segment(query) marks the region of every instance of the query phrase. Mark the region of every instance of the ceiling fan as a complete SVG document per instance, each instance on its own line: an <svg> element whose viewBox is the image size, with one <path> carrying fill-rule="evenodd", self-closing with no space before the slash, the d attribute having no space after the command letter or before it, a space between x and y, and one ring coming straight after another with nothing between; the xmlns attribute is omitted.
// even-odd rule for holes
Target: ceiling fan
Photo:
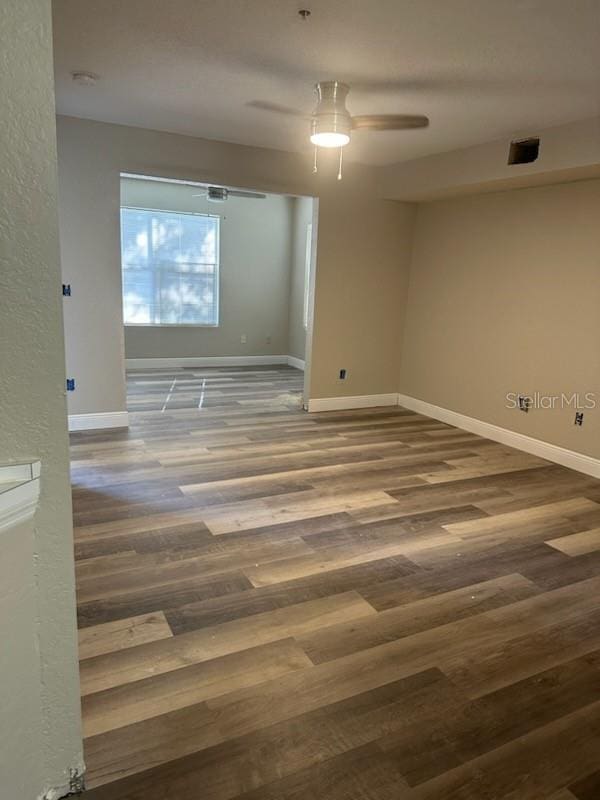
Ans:
<svg viewBox="0 0 600 800"><path fill-rule="evenodd" d="M207 185L204 191L200 193L191 195L194 197L205 197L212 202L223 202L227 200L229 196L253 199L265 199L266 195L261 193L239 190Z"/></svg>
<svg viewBox="0 0 600 800"><path fill-rule="evenodd" d="M424 128L429 125L429 119L422 115L386 114L364 115L351 116L345 105L350 85L337 81L323 81L316 84L317 104L310 116L294 109L263 101L252 101L248 105L259 109L310 119L310 140L315 146L315 158L313 172L317 172L317 148L340 148L340 164L337 178L341 180L342 148L349 143L352 130L362 129L379 131L402 130Z"/></svg>

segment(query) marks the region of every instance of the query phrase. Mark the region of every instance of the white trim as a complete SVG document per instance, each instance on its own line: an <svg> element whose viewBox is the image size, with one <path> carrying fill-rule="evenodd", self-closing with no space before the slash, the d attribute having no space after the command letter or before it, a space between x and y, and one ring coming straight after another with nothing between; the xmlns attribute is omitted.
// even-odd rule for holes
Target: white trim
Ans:
<svg viewBox="0 0 600 800"><path fill-rule="evenodd" d="M600 479L600 460L584 454L574 451L519 433L440 407L428 403L419 399L401 394L398 394L398 405L484 437L562 465L569 468Z"/></svg>
<svg viewBox="0 0 600 800"><path fill-rule="evenodd" d="M287 364L300 370L305 371L305 361L299 358L292 356L287 355Z"/></svg>
<svg viewBox="0 0 600 800"><path fill-rule="evenodd" d="M197 367L242 366L288 364L288 355L256 355L254 356L226 356L186 357L180 358L176 357L158 358L130 358L125 360L126 369L143 369Z"/></svg>
<svg viewBox="0 0 600 800"><path fill-rule="evenodd" d="M41 462L38 461L34 462L0 464L0 484L10 482L25 482L39 477L41 469Z"/></svg>
<svg viewBox="0 0 600 800"><path fill-rule="evenodd" d="M68 425L69 431L91 430L107 428L115 428L128 427L128 411L120 411L118 412L90 413L84 414L70 414L68 417Z"/></svg>
<svg viewBox="0 0 600 800"><path fill-rule="evenodd" d="M30 463L0 467L0 488L2 483L7 484L11 488L6 488L0 492L0 531L16 525L33 516L37 507L40 489L40 462Z"/></svg>
<svg viewBox="0 0 600 800"><path fill-rule="evenodd" d="M216 329L220 327L218 323L153 323L143 322L145 323L123 322L124 328L176 328L174 329L187 328ZM184 214L188 212L180 212Z"/></svg>
<svg viewBox="0 0 600 800"><path fill-rule="evenodd" d="M314 412L355 409L364 408L386 406L393 406L397 405L398 399L397 393L388 393L384 394L379 394L343 397L315 398L308 401L308 412Z"/></svg>
<svg viewBox="0 0 600 800"><path fill-rule="evenodd" d="M13 526L33 516L36 509L39 496L39 479L34 479L18 485L0 494L0 531Z"/></svg>
<svg viewBox="0 0 600 800"><path fill-rule="evenodd" d="M303 325L305 332L308 327L310 292L310 278L312 258L312 222L307 224L306 229L305 259L304 282L303 311Z"/></svg>

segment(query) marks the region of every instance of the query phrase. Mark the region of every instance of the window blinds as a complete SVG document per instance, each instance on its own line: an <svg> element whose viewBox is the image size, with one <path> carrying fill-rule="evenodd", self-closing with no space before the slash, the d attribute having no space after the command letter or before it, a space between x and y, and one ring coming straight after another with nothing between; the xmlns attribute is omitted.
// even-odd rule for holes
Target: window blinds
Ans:
<svg viewBox="0 0 600 800"><path fill-rule="evenodd" d="M121 211L121 246L124 320L125 324L155 325L217 325L219 310L219 218L208 215L125 207Z"/></svg>

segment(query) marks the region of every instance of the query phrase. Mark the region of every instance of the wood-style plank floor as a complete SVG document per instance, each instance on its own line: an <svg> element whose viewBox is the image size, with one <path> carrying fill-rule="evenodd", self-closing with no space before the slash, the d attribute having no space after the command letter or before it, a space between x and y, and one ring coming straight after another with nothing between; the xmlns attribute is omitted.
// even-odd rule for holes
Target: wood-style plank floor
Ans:
<svg viewBox="0 0 600 800"><path fill-rule="evenodd" d="M132 372L127 378L131 429L72 435L72 468L85 751L89 800L599 800L600 788L600 482L403 409L389 408L308 415L300 409L301 373L289 367Z"/></svg>

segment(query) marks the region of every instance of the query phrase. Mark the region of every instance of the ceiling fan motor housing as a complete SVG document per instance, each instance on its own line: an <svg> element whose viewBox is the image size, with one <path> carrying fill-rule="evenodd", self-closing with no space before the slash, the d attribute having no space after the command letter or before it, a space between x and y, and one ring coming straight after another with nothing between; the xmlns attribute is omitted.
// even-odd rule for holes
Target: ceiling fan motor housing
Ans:
<svg viewBox="0 0 600 800"><path fill-rule="evenodd" d="M326 81L316 84L316 89L318 100L311 123L311 140L317 145L327 147L338 147L349 142L352 124L351 117L345 105L347 95L350 87L346 84L336 81Z"/></svg>

